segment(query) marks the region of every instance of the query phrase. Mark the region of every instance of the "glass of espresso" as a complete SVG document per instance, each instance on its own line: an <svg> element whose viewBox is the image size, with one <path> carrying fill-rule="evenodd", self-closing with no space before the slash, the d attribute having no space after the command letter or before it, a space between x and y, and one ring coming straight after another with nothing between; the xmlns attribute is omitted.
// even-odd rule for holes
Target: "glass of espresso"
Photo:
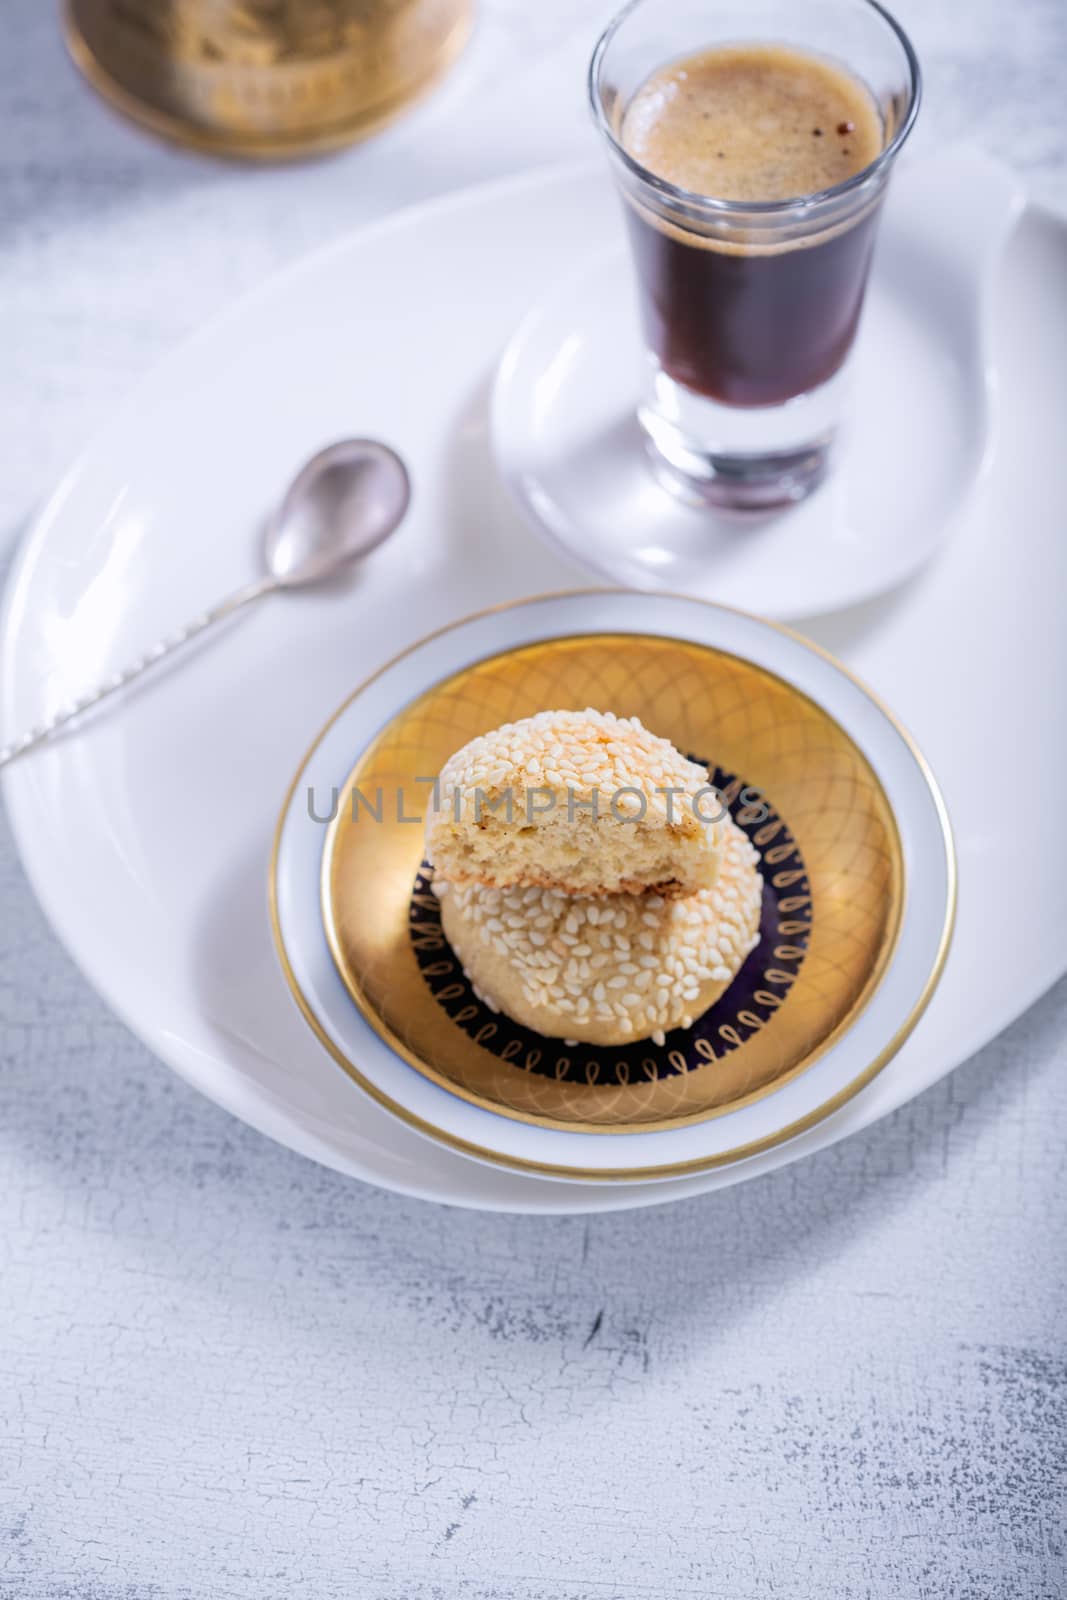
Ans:
<svg viewBox="0 0 1067 1600"><path fill-rule="evenodd" d="M649 365L648 383L638 414L656 476L691 503L746 509L769 508L802 499L821 481L847 404L847 365L861 313L880 207L893 162L914 122L920 95L919 65L906 35L876 0L635 0L612 21L596 47L589 72L592 103L625 204Z"/></svg>

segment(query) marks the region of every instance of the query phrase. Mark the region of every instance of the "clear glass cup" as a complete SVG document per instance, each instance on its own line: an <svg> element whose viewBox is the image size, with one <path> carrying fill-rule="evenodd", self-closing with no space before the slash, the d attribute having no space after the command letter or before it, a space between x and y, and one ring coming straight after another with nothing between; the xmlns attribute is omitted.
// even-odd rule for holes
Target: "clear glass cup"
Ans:
<svg viewBox="0 0 1067 1600"><path fill-rule="evenodd" d="M917 58L903 30L875 0L633 0L607 27L593 52L589 80L591 102L623 198L631 238L649 366L647 389L637 412L654 471L665 485L691 503L746 509L769 508L804 498L822 480L847 401L848 360L861 312L880 207L893 164L916 118L921 82ZM619 130L633 94L661 67L718 45L778 44L830 59L867 86L883 119L883 147L874 162L841 184L800 198L755 203L722 200L681 189L648 171L623 147Z"/></svg>

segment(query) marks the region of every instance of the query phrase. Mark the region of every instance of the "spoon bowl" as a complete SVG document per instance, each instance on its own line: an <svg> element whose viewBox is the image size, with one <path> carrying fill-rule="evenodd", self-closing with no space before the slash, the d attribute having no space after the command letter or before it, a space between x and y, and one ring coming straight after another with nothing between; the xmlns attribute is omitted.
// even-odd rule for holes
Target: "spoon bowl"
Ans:
<svg viewBox="0 0 1067 1600"><path fill-rule="evenodd" d="M278 587L293 588L326 581L385 541L402 521L410 502L410 479L403 461L388 445L369 439L352 439L332 444L312 457L294 479L266 532L264 553L267 569Z"/></svg>

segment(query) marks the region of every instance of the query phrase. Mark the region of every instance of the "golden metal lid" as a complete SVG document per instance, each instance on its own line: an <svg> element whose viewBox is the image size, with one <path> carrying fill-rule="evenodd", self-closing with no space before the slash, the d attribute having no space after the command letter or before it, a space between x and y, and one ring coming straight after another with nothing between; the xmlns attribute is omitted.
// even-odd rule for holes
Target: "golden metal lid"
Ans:
<svg viewBox="0 0 1067 1600"><path fill-rule="evenodd" d="M352 143L382 125L434 84L462 49L470 32L474 0L65 0L65 29L69 50L83 74L116 108L153 131L182 144L226 156L267 159L292 158Z"/></svg>

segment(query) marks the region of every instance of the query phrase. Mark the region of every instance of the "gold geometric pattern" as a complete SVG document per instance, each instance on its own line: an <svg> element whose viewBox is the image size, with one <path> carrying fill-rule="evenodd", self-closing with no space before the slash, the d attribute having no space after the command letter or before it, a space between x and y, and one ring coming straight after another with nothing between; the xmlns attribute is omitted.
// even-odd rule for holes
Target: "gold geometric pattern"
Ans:
<svg viewBox="0 0 1067 1600"><path fill-rule="evenodd" d="M396 715L361 757L342 791L324 851L322 897L324 923L335 961L351 996L374 1028L420 1072L467 1100L517 1120L605 1133L670 1128L721 1114L762 1097L802 1071L846 1030L874 991L892 953L904 904L904 869L899 837L884 791L865 757L837 722L807 696L759 666L710 647L651 636L598 634L543 642L494 655L434 686ZM736 774L766 797L786 824L780 839L769 829L751 831L778 894L782 967L767 967L776 1001L741 1042L688 1071L622 1083L560 1082L495 1055L447 1014L419 971L410 936L411 894L423 851L422 825L432 780L450 754L475 735L540 710L590 707L633 716L680 748ZM788 954L791 936L807 946L801 964Z"/></svg>

